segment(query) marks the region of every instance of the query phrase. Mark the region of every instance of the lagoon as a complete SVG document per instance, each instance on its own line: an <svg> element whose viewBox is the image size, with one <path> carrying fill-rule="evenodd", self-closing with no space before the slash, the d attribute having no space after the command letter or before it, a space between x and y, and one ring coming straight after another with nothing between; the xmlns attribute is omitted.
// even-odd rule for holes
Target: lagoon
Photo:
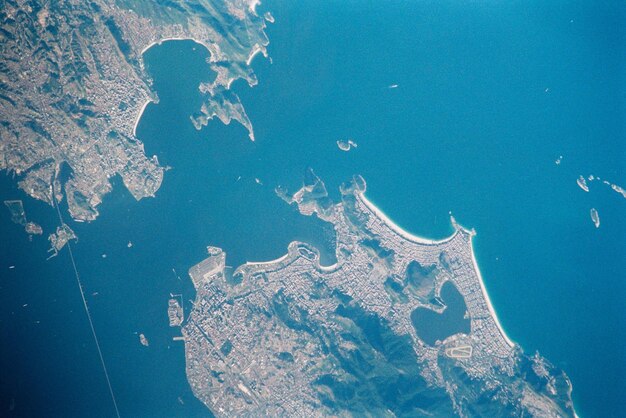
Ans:
<svg viewBox="0 0 626 418"><path fill-rule="evenodd" d="M467 309L463 298L454 284L447 282L442 286L440 298L444 301L445 309L441 313L425 308L418 308L413 311L411 315L412 322L418 336L426 343L432 346L438 341L442 342L447 338L458 333L470 334L470 319L465 317Z"/></svg>

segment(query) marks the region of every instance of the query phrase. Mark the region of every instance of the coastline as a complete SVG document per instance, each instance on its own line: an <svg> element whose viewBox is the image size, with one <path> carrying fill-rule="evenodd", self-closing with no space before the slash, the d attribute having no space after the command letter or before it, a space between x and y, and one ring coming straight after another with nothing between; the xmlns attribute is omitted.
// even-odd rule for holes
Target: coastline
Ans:
<svg viewBox="0 0 626 418"><path fill-rule="evenodd" d="M459 230L457 227L453 234L446 238L439 240L435 240L415 235L403 229L392 220L380 209L366 197L364 192L358 192L356 194L370 211L371 211L379 218L393 231L404 238L408 240L419 244L434 245L442 244L452 240Z"/></svg>
<svg viewBox="0 0 626 418"><path fill-rule="evenodd" d="M139 123L144 112L146 108L149 103L153 102L153 100L151 99L147 99L142 106L136 118L133 128L132 133L135 138L137 137L136 132Z"/></svg>
<svg viewBox="0 0 626 418"><path fill-rule="evenodd" d="M292 241L288 246L288 251L283 255L278 258L270 260L264 261L248 261L236 268L235 272L244 267L255 266L267 266L280 263L288 259L292 255L290 249L290 248L293 243L297 243L297 241Z"/></svg>
<svg viewBox="0 0 626 418"><path fill-rule="evenodd" d="M435 245L444 243L453 239L460 230L468 231L454 221L455 231L450 237L437 241L414 235L403 229L394 222L387 216L374 204L366 198L364 192L359 192L358 195L364 204L384 222L388 227L401 236L406 239L421 244ZM500 333L506 342L510 347L514 347L516 343L510 339L499 321L497 314L492 304L485 286L481 273L479 269L474 250L472 240L475 234L470 232L470 250L472 259L473 267L478 278L483 296L486 302L489 311Z"/></svg>
<svg viewBox="0 0 626 418"><path fill-rule="evenodd" d="M470 236L470 248L473 266L479 280L480 285L483 296L485 299L489 311L496 324L496 325L502 336L510 347L513 347L517 344L509 338L504 329L499 321L497 314L492 304L485 286L476 258L472 240L475 235Z"/></svg>
<svg viewBox="0 0 626 418"><path fill-rule="evenodd" d="M260 53L263 52L266 57L266 53L265 53L263 48L258 45L255 46L255 47L248 57L246 61L246 65L249 66L250 66L255 57Z"/></svg>
<svg viewBox="0 0 626 418"><path fill-rule="evenodd" d="M257 6L261 4L261 1L259 0L252 0L249 5L250 10L256 15L257 14L256 11Z"/></svg>
<svg viewBox="0 0 626 418"><path fill-rule="evenodd" d="M499 320L491 301L478 265L473 245L473 240L475 233L466 229L453 220L455 232L448 237L441 240L435 240L429 239L412 234L400 227L372 202L366 198L364 192L359 192L354 194L364 203L366 207L378 217L387 226L393 231L402 237L412 242L424 245L435 245L444 244L450 241L460 232L465 232L469 234L470 238L469 244L473 268L478 279L481 291L490 314L494 321L499 332L509 347L513 348L517 345L506 333ZM288 251L284 254L276 259L264 261L248 261L235 269L234 274L238 273L244 269L264 266L266 267L278 265L297 255L294 251L298 241L292 241L288 246ZM316 262L317 267L330 271L338 267L338 263L324 267L320 265L319 258Z"/></svg>
<svg viewBox="0 0 626 418"><path fill-rule="evenodd" d="M161 45L163 42L175 40L190 40L203 46L208 50L211 51L211 50L208 45L204 42L200 40L190 37L166 37L152 42L142 49L140 53L141 56L148 50L152 47L156 45ZM210 55L213 56L213 54Z"/></svg>

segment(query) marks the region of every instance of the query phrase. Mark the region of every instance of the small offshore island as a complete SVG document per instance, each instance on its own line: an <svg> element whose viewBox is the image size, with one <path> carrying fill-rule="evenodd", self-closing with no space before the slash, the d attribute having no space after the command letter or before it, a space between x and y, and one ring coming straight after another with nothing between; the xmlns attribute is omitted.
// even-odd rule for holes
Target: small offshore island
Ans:
<svg viewBox="0 0 626 418"><path fill-rule="evenodd" d="M455 233L441 241L426 240L403 231L365 198L365 181L359 176L341 187L341 203L331 202L323 182L309 169L304 186L293 195L276 190L286 202L296 204L303 215L315 215L334 226L337 263L328 267L320 264L320 251L303 242L291 242L286 255L274 261L244 264L232 272L226 266L226 254L218 248L209 247L209 257L189 270L197 295L189 317L182 323L187 377L195 395L217 416L265 415L270 416L368 414L384 416L410 415L453 416L574 416L569 377L538 354L528 356L508 338L499 323L484 286L472 249L473 232L459 226L452 217Z"/></svg>

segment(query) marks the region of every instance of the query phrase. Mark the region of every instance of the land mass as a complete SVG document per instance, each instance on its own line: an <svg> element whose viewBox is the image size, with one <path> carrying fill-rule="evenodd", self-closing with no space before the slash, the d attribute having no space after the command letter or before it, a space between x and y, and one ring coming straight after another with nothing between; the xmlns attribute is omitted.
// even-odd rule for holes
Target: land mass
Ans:
<svg viewBox="0 0 626 418"><path fill-rule="evenodd" d="M309 170L303 187L292 195L281 189L278 194L305 215L315 215L334 226L336 263L328 266L320 264L320 251L304 242L291 242L286 255L271 262L247 263L232 271L226 267L226 254L212 246L208 258L189 270L197 295L190 314L183 324L187 377L195 395L217 416L266 415L270 416L370 414L376 416L418 415L435 416L574 416L569 378L538 354L528 356L506 336L492 307L474 256L472 241L474 233L453 221L454 233L440 242L415 236L399 228L365 197L366 182L359 176L341 187L341 201L336 203L330 200L323 182ZM419 323L425 311L434 319ZM457 317L438 321L455 310ZM460 301L453 302L449 295L456 293ZM424 332L437 331L426 339Z"/></svg>
<svg viewBox="0 0 626 418"><path fill-rule="evenodd" d="M252 126L239 99L229 88L234 79L243 79L251 86L258 83L248 63L259 52L266 53L265 20L255 12L257 0L122 0L62 1L24 0L0 0L0 51L3 57L0 63L0 168L17 176L19 187L30 196L52 205L66 197L70 215L74 220L91 221L98 216L98 206L112 187L110 178L120 176L125 186L137 200L154 195L161 185L164 170L155 156L146 157L142 143L135 135L136 124L147 102L158 100L144 67L142 55L147 48L168 39L193 39L210 50L210 65L216 76L214 81L199 86L207 101L193 121L199 127L215 115L223 121L238 120L248 129L253 140Z"/></svg>

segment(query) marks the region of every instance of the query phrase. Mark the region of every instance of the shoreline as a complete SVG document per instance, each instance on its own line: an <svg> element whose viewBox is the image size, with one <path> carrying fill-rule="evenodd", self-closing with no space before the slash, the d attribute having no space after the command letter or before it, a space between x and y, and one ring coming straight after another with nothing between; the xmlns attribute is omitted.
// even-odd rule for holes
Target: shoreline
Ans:
<svg viewBox="0 0 626 418"><path fill-rule="evenodd" d="M163 42L180 40L181 41L186 40L190 40L205 47L209 51L211 58L213 55L208 46L204 42L194 38L188 37L167 37L152 42L145 47L140 51L141 63L141 67L144 68L143 56L149 49L156 45L162 45ZM154 101L153 99L149 98L144 102L136 118L133 128L132 133L135 138L137 137L136 132L139 122L148 104Z"/></svg>
<svg viewBox="0 0 626 418"><path fill-rule="evenodd" d="M470 235L469 245L473 268L477 277L481 291L489 312L499 332L509 347L514 348L517 344L509 337L499 321L498 316L493 306L485 285L475 254L473 240L475 233L464 228L453 220L453 225L455 229L454 233L447 237L441 240L433 240L415 235L403 229L392 220L380 209L372 202L366 198L364 192L359 192L354 194L360 199L368 209L372 212L388 227L393 231L402 237L412 242L424 245L435 245L444 244L455 238L457 234L463 231ZM236 274L241 270L248 267L277 265L285 261L294 256L294 244L297 245L298 241L293 241L289 243L287 252L281 256L275 259L264 261L248 261L237 267L232 274ZM316 261L317 267L326 270L332 270L338 267L339 263L337 262L330 266L321 266L319 258Z"/></svg>
<svg viewBox="0 0 626 418"><path fill-rule="evenodd" d="M488 309L492 317L493 318L500 333L510 347L513 347L517 344L509 338L504 329L499 321L497 314L492 304L482 277L477 261L472 240L474 236L473 234L470 238L470 248L472 259L473 266L479 280L480 285L483 296L487 304Z"/></svg>
<svg viewBox="0 0 626 418"><path fill-rule="evenodd" d="M256 10L257 6L261 4L261 1L259 0L252 0L249 5L251 12L258 16Z"/></svg>
<svg viewBox="0 0 626 418"><path fill-rule="evenodd" d="M260 53L262 52L262 48L257 45L247 58L246 63L247 66L251 66L250 65L255 57Z"/></svg>
<svg viewBox="0 0 626 418"><path fill-rule="evenodd" d="M358 192L357 195L369 210L373 212L376 216L382 220L385 225L402 237L408 240L419 244L436 245L445 243L451 240L458 232L460 228L455 228L455 232L450 236L440 240L435 240L415 235L403 229L387 216L385 213L366 197L364 192Z"/></svg>
<svg viewBox="0 0 626 418"><path fill-rule="evenodd" d="M180 40L178 41L190 40L205 47L209 52L211 51L208 45L204 42L200 40L190 37L166 37L152 42L142 49L139 56L143 56L144 53L151 48L156 45L160 45L164 42L169 41L175 41ZM213 56L213 54L210 55Z"/></svg>
<svg viewBox="0 0 626 418"><path fill-rule="evenodd" d="M364 192L359 192L358 195L366 206L373 212L391 229L402 237L414 242L421 244L435 245L445 243L453 239L460 230L470 232L458 224L454 221L455 231L450 237L437 241L414 235L403 229L394 222L379 209L376 205L366 198ZM475 235L474 233L470 233L470 249L473 267L479 281L480 287L488 309L500 333L506 342L510 347L514 347L516 343L510 339L499 321L497 314L492 304L485 286L476 258L472 240Z"/></svg>
<svg viewBox="0 0 626 418"><path fill-rule="evenodd" d="M150 98L145 101L140 110L136 118L133 128L132 133L135 138L137 138L136 132L138 125L145 110L148 104L152 103L154 101Z"/></svg>
<svg viewBox="0 0 626 418"><path fill-rule="evenodd" d="M285 254L275 259L264 261L247 261L236 268L235 271L236 271L243 267L250 266L266 266L279 263L286 260L291 256L291 252L289 250L289 246L298 241L291 241L288 245L288 250Z"/></svg>

